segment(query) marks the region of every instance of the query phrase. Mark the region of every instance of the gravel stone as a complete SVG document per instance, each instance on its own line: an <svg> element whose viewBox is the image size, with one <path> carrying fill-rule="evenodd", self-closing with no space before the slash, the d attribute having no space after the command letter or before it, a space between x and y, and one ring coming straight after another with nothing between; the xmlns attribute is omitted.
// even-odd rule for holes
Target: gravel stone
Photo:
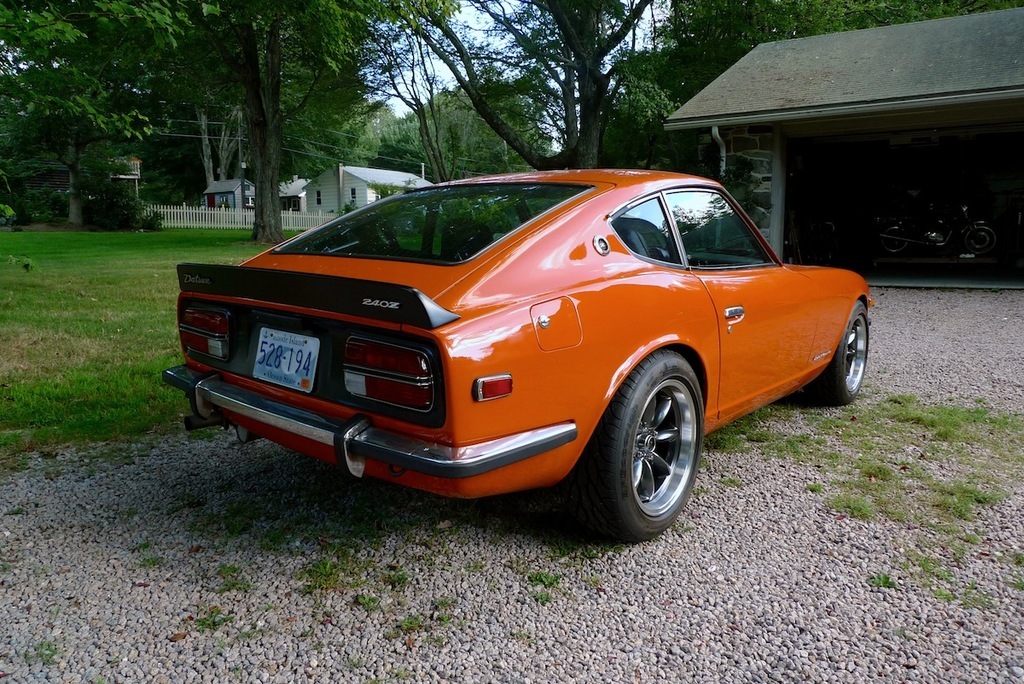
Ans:
<svg viewBox="0 0 1024 684"><path fill-rule="evenodd" d="M30 455L28 468L0 479L0 675L13 682L425 681L430 682L793 682L1003 682L1024 680L1024 570L1007 560L1024 551L1024 485L1006 481L1007 498L982 510L970 525L980 538L953 568L958 586L975 586L988 600L975 606L941 598L905 571L906 552L929 531L885 520L862 521L837 515L806 486L823 478L814 467L753 454L711 454L696 483L700 490L674 527L656 541L626 547L592 540L565 521L556 492L535 492L480 501L449 501L378 482L349 480L323 464L262 441L240 446L225 433L142 438L135 445L104 444ZM997 412L1024 414L1024 368L1020 336L1024 326L1024 299L1019 292L880 289L871 316L871 353L863 403L911 393L932 404L987 405ZM339 518L370 530L365 542L331 536ZM871 587L867 580L884 572L897 588ZM309 591L315 568L328 588ZM742 486L721 485L725 474L740 478ZM341 568L341 581L331 586L331 570Z"/></svg>

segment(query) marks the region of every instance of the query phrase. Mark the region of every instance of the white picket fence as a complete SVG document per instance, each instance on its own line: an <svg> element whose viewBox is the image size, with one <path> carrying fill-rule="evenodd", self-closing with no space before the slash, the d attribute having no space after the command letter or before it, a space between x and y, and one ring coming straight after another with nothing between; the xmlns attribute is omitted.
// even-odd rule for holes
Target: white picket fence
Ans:
<svg viewBox="0 0 1024 684"><path fill-rule="evenodd" d="M158 205L148 205L149 209L161 214L163 227L170 228L246 229L251 230L255 220L255 211L251 209L211 208L190 206ZM281 211L283 230L305 230L321 225L337 215L323 212L309 212Z"/></svg>

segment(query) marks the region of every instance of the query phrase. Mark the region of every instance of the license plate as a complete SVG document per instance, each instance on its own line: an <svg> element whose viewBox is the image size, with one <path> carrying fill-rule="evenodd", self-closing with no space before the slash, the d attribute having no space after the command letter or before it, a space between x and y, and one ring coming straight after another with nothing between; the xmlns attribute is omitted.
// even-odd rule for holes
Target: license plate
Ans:
<svg viewBox="0 0 1024 684"><path fill-rule="evenodd" d="M312 391L320 343L318 338L264 327L260 329L257 352L253 370L253 377L308 393Z"/></svg>

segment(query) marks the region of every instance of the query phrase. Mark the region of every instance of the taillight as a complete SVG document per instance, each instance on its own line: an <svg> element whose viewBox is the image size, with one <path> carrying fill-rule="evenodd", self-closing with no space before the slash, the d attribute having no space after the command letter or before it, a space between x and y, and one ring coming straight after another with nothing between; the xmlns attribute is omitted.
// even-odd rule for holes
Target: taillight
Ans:
<svg viewBox="0 0 1024 684"><path fill-rule="evenodd" d="M354 336L347 340L345 348L344 376L346 390L352 395L420 411L430 411L434 400L434 380L427 355L421 350Z"/></svg>
<svg viewBox="0 0 1024 684"><path fill-rule="evenodd" d="M179 328L182 344L190 351L198 352L219 359L224 360L228 358L230 349L230 315L226 310L189 307L183 311Z"/></svg>

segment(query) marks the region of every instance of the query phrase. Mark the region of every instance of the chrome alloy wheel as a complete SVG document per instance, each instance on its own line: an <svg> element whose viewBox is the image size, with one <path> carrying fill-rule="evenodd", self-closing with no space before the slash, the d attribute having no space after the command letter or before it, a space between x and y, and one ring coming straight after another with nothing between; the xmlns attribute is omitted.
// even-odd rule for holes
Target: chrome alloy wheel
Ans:
<svg viewBox="0 0 1024 684"><path fill-rule="evenodd" d="M867 361L868 339L868 324L863 316L859 315L854 318L847 333L845 348L845 366L846 372L845 376L847 389L852 393L856 393L862 383Z"/></svg>
<svg viewBox="0 0 1024 684"><path fill-rule="evenodd" d="M699 445L698 424L694 409L696 398L687 385L677 378L668 378L660 383L648 398L635 432L632 468L632 486L635 499L643 513L653 519L672 511L685 492L693 470L696 466Z"/></svg>

